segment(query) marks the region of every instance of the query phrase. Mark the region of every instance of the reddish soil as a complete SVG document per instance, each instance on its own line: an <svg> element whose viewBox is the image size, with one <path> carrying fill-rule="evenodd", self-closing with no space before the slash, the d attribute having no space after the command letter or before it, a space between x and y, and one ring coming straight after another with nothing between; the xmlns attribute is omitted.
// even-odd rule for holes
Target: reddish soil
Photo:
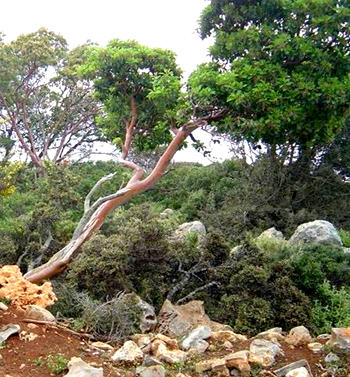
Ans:
<svg viewBox="0 0 350 377"><path fill-rule="evenodd" d="M36 325L35 329L31 324L24 321L23 312L15 309L10 305L9 310L5 312L0 311L0 327L10 323L20 325L22 331L39 335L36 339L29 341L21 340L18 334L11 336L0 351L2 357L0 361L0 377L8 375L12 377L35 377L64 376L67 371L55 375L48 367L47 362L49 355L62 354L66 360L70 360L73 356L79 357L89 364L96 367L102 367L104 371L104 377L131 377L135 376L131 369L119 369L110 362L110 354L91 348L86 340L67 331L51 325ZM298 360L306 359L310 366L314 377L323 375L324 370L321 364L325 354L313 354L306 346L291 348L282 342L282 346L285 356L279 358L271 370L274 370ZM229 351L213 346L211 351L199 356L193 356L183 366L171 366L167 367L168 372L167 376L175 376L180 371L194 377L199 375L193 372L193 364L203 359L209 359L226 355ZM249 348L250 341L235 343L232 352ZM260 368L252 374L257 375Z"/></svg>

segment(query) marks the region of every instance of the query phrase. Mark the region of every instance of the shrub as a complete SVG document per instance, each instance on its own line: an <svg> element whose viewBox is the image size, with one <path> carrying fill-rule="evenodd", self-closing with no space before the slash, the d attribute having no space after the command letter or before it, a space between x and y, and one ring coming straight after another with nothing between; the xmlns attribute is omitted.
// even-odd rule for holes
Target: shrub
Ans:
<svg viewBox="0 0 350 377"><path fill-rule="evenodd" d="M332 286L327 280L319 287L319 294L322 298L322 300L316 299L313 304L312 313L312 321L316 333L329 333L332 327L350 327L350 292L349 288L343 288L338 289Z"/></svg>

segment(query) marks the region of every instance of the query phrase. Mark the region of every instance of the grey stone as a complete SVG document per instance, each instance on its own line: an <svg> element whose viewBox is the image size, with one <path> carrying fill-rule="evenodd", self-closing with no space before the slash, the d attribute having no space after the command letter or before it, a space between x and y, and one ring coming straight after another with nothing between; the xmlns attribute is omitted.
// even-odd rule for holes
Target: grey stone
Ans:
<svg viewBox="0 0 350 377"><path fill-rule="evenodd" d="M341 239L337 231L334 226L330 222L322 220L317 220L307 223L301 224L297 229L290 239L289 242L294 245L301 244L324 244L337 246L341 247L342 245L343 247Z"/></svg>
<svg viewBox="0 0 350 377"><path fill-rule="evenodd" d="M304 367L300 367L292 370L286 374L286 377L310 377L308 370Z"/></svg>
<svg viewBox="0 0 350 377"><path fill-rule="evenodd" d="M192 353L200 354L205 352L209 347L209 343L202 339L198 339L191 343L191 345L189 349L189 352Z"/></svg>
<svg viewBox="0 0 350 377"><path fill-rule="evenodd" d="M350 349L350 327L346 328L332 328L331 333L331 338L329 342L330 346L336 346L342 349Z"/></svg>
<svg viewBox="0 0 350 377"><path fill-rule="evenodd" d="M8 306L1 302L0 303L0 310L3 311L7 311L8 310Z"/></svg>
<svg viewBox="0 0 350 377"><path fill-rule="evenodd" d="M200 326L190 332L182 341L180 345L183 350L187 350L191 348L191 345L195 343L199 340L204 340L210 337L212 333L211 328L208 326Z"/></svg>
<svg viewBox="0 0 350 377"><path fill-rule="evenodd" d="M272 342L262 339L256 339L250 344L249 357L249 362L258 364L265 367L273 365L275 358L281 351L278 345Z"/></svg>
<svg viewBox="0 0 350 377"><path fill-rule="evenodd" d="M152 356L146 354L144 357L142 365L143 366L147 367L157 365L162 365L162 362L157 359L156 357L152 357Z"/></svg>
<svg viewBox="0 0 350 377"><path fill-rule="evenodd" d="M81 358L73 357L72 358L69 362L68 365L69 372L64 376L67 377L103 377L103 369L101 368L96 368L92 367L84 362Z"/></svg>
<svg viewBox="0 0 350 377"><path fill-rule="evenodd" d="M261 233L257 238L258 240L267 239L275 239L280 240L284 239L283 233L280 231L279 231L275 229L277 228L274 227L270 228Z"/></svg>
<svg viewBox="0 0 350 377"><path fill-rule="evenodd" d="M291 371L298 368L305 367L308 371L310 376L312 376L311 370L307 360L303 359L298 361L297 361L287 365L272 372L278 377L282 377L284 376Z"/></svg>
<svg viewBox="0 0 350 377"><path fill-rule="evenodd" d="M31 305L26 309L25 316L26 318L36 320L50 322L55 322L56 320L52 313L51 313L47 310L39 306L35 305Z"/></svg>
<svg viewBox="0 0 350 377"><path fill-rule="evenodd" d="M325 362L328 363L336 362L340 360L340 359L335 353L332 352L328 353L325 357Z"/></svg>
<svg viewBox="0 0 350 377"><path fill-rule="evenodd" d="M181 224L176 230L175 235L175 239L185 239L188 235L192 233L196 233L198 236L198 244L201 245L205 243L207 234L206 229L203 223L199 221L192 221L194 222L185 223Z"/></svg>
<svg viewBox="0 0 350 377"><path fill-rule="evenodd" d="M165 377L165 371L164 367L160 365L156 365L156 366L145 367L143 366L136 368L136 372L137 376L144 377Z"/></svg>
<svg viewBox="0 0 350 377"><path fill-rule="evenodd" d="M140 310L140 318L139 316L140 323L139 327L142 333L145 333L151 330L156 326L157 322L157 318L154 307L145 301L140 298L136 293L131 293L123 295L122 302L131 302L137 306Z"/></svg>
<svg viewBox="0 0 350 377"><path fill-rule="evenodd" d="M12 324L8 324L0 329L0 342L4 342L5 341L12 335L16 334L20 332L20 326L18 325Z"/></svg>

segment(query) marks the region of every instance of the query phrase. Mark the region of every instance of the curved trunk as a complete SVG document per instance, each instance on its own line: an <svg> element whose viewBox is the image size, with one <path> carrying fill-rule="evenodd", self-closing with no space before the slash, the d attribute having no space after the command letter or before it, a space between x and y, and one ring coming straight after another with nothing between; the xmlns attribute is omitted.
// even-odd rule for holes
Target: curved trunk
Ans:
<svg viewBox="0 0 350 377"><path fill-rule="evenodd" d="M125 203L133 197L151 188L164 174L166 169L174 155L188 135L201 125L204 121L198 121L186 125L179 130L167 149L161 157L150 175L142 180L138 180L142 175L139 169L134 169L134 174L124 189L117 192L117 193L105 198L101 198L85 213L76 230L71 241L62 249L58 252L46 263L32 270L25 274L25 278L31 282L37 283L45 279L48 279L63 272L70 262L79 252L83 243L90 239L95 232L101 227L105 220L106 216L116 208ZM90 214L89 211L97 205L97 209ZM126 166L131 163L127 162Z"/></svg>

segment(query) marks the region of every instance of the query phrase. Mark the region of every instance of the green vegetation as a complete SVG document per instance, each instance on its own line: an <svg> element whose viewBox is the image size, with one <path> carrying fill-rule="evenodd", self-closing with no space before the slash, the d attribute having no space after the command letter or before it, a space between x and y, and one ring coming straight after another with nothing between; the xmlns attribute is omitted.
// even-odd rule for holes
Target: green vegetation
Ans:
<svg viewBox="0 0 350 377"><path fill-rule="evenodd" d="M74 254L70 268L53 281L60 300L52 310L74 320L74 329L84 329L105 340L120 340L138 330L139 312L133 300L123 301L124 293L134 292L159 309L166 298L176 303L192 298L203 300L211 318L231 325L236 331L252 334L278 325L285 330L303 324L317 333L328 331L333 326L350 326L350 254L341 248L317 245L292 246L285 240L255 240L262 231L275 226L288 240L299 224L317 219L329 220L338 228L345 247L350 247L350 124L349 120L350 100L350 9L347 2L339 0L286 0L264 1L212 0L201 15L199 29L202 39L213 35L212 62L200 65L183 85L174 52L140 45L134 41L112 40L106 47L84 46L69 51L64 37L43 29L6 44L0 36L0 264L16 264L35 281L37 268L61 251ZM191 163L168 164L176 151L186 145L185 139L190 136L196 149L208 154L201 142L193 137L192 131L201 128L212 134L214 143L222 136L231 142L237 157L205 167ZM90 153L96 139L113 144L120 153L119 162L81 162L81 158ZM173 236L178 225L193 220L201 220L208 231L206 242L199 242L198 234L192 233L183 238ZM51 355L47 360L54 372L66 367L63 355ZM28 163L17 162L16 150L26 156ZM97 182L108 175L102 184L87 196ZM165 216L160 214L168 207L174 212ZM47 80L46 71L53 72Z"/></svg>
<svg viewBox="0 0 350 377"><path fill-rule="evenodd" d="M51 354L46 357L46 360L47 366L51 373L55 374L59 374L67 369L68 361L62 354L58 353L56 354Z"/></svg>

